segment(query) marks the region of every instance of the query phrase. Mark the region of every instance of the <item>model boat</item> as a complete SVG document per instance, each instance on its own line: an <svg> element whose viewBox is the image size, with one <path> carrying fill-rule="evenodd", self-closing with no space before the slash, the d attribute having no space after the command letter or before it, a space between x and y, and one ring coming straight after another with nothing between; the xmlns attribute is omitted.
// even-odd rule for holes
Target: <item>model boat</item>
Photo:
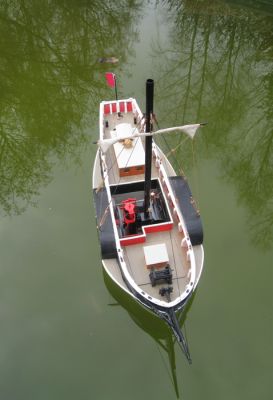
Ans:
<svg viewBox="0 0 273 400"><path fill-rule="evenodd" d="M138 302L164 320L170 327L188 360L191 360L188 346L179 324L177 312L184 309L197 287L203 267L204 256L202 223L186 179L181 176L177 176L172 166L154 140L155 135L181 131L192 138L202 123L153 131L153 104L154 82L149 79L146 83L146 114L142 113L135 99L131 98L119 100L103 101L100 105L100 134L93 172L93 192L103 267L111 279Z"/></svg>

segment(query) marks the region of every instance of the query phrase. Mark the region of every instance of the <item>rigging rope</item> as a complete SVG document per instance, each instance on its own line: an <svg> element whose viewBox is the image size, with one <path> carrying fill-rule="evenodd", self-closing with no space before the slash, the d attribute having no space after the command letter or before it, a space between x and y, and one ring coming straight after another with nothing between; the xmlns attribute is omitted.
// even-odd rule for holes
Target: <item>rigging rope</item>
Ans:
<svg viewBox="0 0 273 400"><path fill-rule="evenodd" d="M196 194L195 198L199 199L199 183L197 166L196 155L194 142L192 142L192 148L193 166L193 176L194 186ZM194 200L195 202L196 207L198 212L199 212L199 208L198 204L196 200Z"/></svg>
<svg viewBox="0 0 273 400"><path fill-rule="evenodd" d="M100 229L104 222L105 222L107 211L108 213L110 205L113 201L113 196L114 196L116 192L121 179L121 176L119 176L118 183L117 181L116 186L114 191L111 195L111 200L109 201L104 213L100 221L99 228ZM136 139L131 152L126 163L124 168L126 168L129 162L136 147L136 145L140 137L136 137ZM122 151L118 154L118 156L120 155ZM124 150L124 147L123 148Z"/></svg>
<svg viewBox="0 0 273 400"><path fill-rule="evenodd" d="M174 154L175 150L176 149L172 149L169 144L164 135L160 136L162 137L166 147L167 147L168 153L167 152L167 157L168 157L170 153L173 157L176 164L178 168L179 174L183 176L185 176L184 172L183 171L182 166L177 157L176 158ZM156 125L159 130L160 128L160 127L155 115L154 113L153 116L153 120L154 120ZM177 147L178 147L183 143L179 143ZM183 139L186 140L187 138ZM184 144L184 141L183 142Z"/></svg>
<svg viewBox="0 0 273 400"><path fill-rule="evenodd" d="M171 148L169 144L164 135L162 135L162 137L166 146L168 150L166 157L173 156L173 158L178 167L179 173L180 175L185 177L186 176L184 172L181 164L178 159L175 155L175 153L180 146L185 143L188 138L188 137L183 138L181 137L178 144L173 148ZM196 160L195 143L194 139L193 138L191 145L192 154L193 168L193 175L194 187L196 195L195 197L199 199L199 181L197 173L197 164ZM153 118L155 122L158 129L160 129L158 122L156 118L155 114L153 114ZM195 201L197 208L198 213L199 211L199 207L197 202Z"/></svg>
<svg viewBox="0 0 273 400"><path fill-rule="evenodd" d="M170 239L171 243L173 256L174 262L174 266L176 274L177 279L177 283L179 296L181 295L179 282L177 270L176 266L175 257L174 251L172 238L171 236L171 232L169 232Z"/></svg>

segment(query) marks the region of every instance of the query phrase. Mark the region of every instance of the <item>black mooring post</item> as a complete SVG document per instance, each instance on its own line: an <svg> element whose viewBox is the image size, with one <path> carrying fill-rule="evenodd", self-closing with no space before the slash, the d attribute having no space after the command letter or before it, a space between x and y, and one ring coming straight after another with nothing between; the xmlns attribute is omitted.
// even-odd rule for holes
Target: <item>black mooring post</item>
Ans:
<svg viewBox="0 0 273 400"><path fill-rule="evenodd" d="M148 216L148 210L150 206L150 201L151 179L151 173L152 151L152 136L147 136L145 139L145 173L144 196L144 211L146 216ZM146 119L145 123L146 127L145 132L148 133L152 131L152 124L151 117L153 113L153 108L154 86L154 81L151 79L147 79L146 84L146 113L145 117Z"/></svg>

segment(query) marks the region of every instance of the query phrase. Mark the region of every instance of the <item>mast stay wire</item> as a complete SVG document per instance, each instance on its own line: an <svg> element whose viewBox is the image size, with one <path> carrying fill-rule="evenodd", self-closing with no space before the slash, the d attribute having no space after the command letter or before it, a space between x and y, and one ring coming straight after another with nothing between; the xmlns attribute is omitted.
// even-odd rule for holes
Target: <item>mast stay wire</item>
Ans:
<svg viewBox="0 0 273 400"><path fill-rule="evenodd" d="M176 150L183 144L185 143L185 141L189 138L185 137L186 138L180 140L178 144L173 148L171 148L167 140L163 134L162 137L167 148L168 149L167 158L171 155L178 166L179 174L185 177L186 175L183 170L181 164L178 159L175 155ZM193 168L193 175L194 186L196 194L195 198L199 198L199 189L198 178L196 174L197 168L196 154L195 149L194 140L193 138L191 145L192 152ZM153 118L158 129L160 129L159 124L155 115L156 114L153 114ZM195 199L194 201L198 212L199 212L199 208L197 203Z"/></svg>
<svg viewBox="0 0 273 400"><path fill-rule="evenodd" d="M107 213L108 213L109 207L112 202L113 198L112 196L116 193L121 178L120 176L116 184L116 187L107 206L100 220L98 227L99 230L105 221ZM123 147L114 161L110 167L111 168L107 168L106 178L107 177L108 177L110 172L115 165L116 165L121 154L125 147ZM138 136L137 139L133 147L133 149L126 163L125 168L126 168L134 150L136 145L139 138ZM140 120L135 128L134 127L133 134L134 134L137 128L140 128L140 132L141 130L141 122L144 118L144 114L143 116ZM104 183L104 179L102 177L102 183L98 187L96 190L98 192L102 187ZM100 207L100 212L101 214L102 206L102 200L101 198Z"/></svg>
<svg viewBox="0 0 273 400"><path fill-rule="evenodd" d="M106 217L107 211L108 213L108 208L110 204L110 202L108 202L108 204L100 220L100 222L98 228L99 229L100 229L104 222ZM109 173L110 171L117 162L117 160L120 155L124 149L124 146L119 153L116 159L112 165L107 172L106 176L109 176ZM101 183L96 190L97 194L99 192L104 184L104 183L103 179ZM102 209L102 197L100 203L100 208L99 215L101 215ZM117 185L119 183L118 181ZM107 195L106 192L105 194ZM112 197L111 200L112 202ZM116 189L115 190L116 192Z"/></svg>
<svg viewBox="0 0 273 400"><path fill-rule="evenodd" d="M114 196L116 192L121 179L121 177L119 177L118 181L116 184L115 190L111 196L111 200L109 201L107 206L102 217L101 218L100 223L98 228L99 230L105 221L106 216L108 212L110 205L113 201L113 196ZM126 168L129 162L136 147L136 145L140 137L136 137L136 140L133 146L133 148L130 154L130 155L127 160L124 168ZM118 156L120 155L122 151L121 151ZM115 165L115 161L112 166L113 167L114 163Z"/></svg>
<svg viewBox="0 0 273 400"><path fill-rule="evenodd" d="M178 292L180 296L181 294L181 292L179 282L179 278L176 265L175 256L174 250L172 237L171 236L171 232L169 232L170 241L171 243L173 256L174 262L174 266L176 274L177 280Z"/></svg>
<svg viewBox="0 0 273 400"><path fill-rule="evenodd" d="M179 173L180 174L183 176L185 176L182 166L178 159L175 155L175 150L188 138L186 138L181 142L175 148L171 148L171 147L168 142L164 135L160 136L163 138L164 143L167 148L168 151L167 156L172 155L178 167ZM160 129L160 127L156 117L154 113L153 115L153 119L158 129Z"/></svg>
<svg viewBox="0 0 273 400"><path fill-rule="evenodd" d="M198 173L196 156L195 147L195 145L193 141L192 143L192 149L193 167L193 177L194 187L196 192L196 196L194 196L195 198L200 199L199 193L200 195L199 184ZM198 204L194 198L195 205L197 209L198 213L199 212L199 208Z"/></svg>

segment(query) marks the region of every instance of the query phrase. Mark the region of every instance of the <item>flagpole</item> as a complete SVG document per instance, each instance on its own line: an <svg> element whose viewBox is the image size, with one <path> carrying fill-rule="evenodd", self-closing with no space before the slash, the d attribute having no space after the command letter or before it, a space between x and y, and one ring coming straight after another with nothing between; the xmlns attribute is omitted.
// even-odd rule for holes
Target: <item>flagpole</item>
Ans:
<svg viewBox="0 0 273 400"><path fill-rule="evenodd" d="M115 87L115 91L116 101L118 101L117 85L117 80L116 75L114 75Z"/></svg>

